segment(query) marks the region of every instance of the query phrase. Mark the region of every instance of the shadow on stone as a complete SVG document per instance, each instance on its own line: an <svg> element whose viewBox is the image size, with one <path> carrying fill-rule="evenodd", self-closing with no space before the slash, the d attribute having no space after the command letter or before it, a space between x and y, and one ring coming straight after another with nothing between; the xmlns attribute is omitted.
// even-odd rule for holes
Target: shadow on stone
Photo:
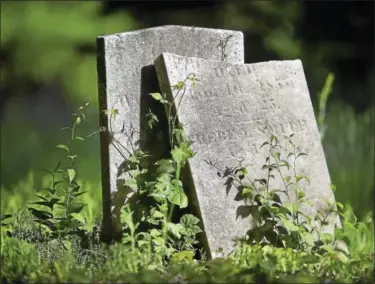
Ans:
<svg viewBox="0 0 375 284"><path fill-rule="evenodd" d="M141 88L140 92L141 94L140 105L141 103L140 112L140 146L143 151L149 153L151 156L149 160L150 165L154 164L157 161L168 156L170 149L168 134L168 122L163 105L152 98L151 93L160 92L156 72L153 65L142 67L141 74ZM150 111L157 116L159 122L153 125L151 130L148 124L148 115Z"/></svg>

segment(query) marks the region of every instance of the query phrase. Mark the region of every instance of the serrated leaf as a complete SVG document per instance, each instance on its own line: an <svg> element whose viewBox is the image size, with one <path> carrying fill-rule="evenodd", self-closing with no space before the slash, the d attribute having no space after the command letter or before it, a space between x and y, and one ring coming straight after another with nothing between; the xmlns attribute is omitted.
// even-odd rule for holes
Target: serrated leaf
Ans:
<svg viewBox="0 0 375 284"><path fill-rule="evenodd" d="M173 204L177 205L181 208L186 208L188 204L188 199L184 191L183 190L181 181L177 180L173 180L169 188L168 200Z"/></svg>
<svg viewBox="0 0 375 284"><path fill-rule="evenodd" d="M168 159L162 159L155 163L158 167L157 166L156 173L159 174L163 173L170 174L171 174L175 172L175 169L173 161Z"/></svg>
<svg viewBox="0 0 375 284"><path fill-rule="evenodd" d="M155 210L152 215L154 218L164 218L164 214L161 212L157 210Z"/></svg>
<svg viewBox="0 0 375 284"><path fill-rule="evenodd" d="M200 220L198 218L191 214L186 214L182 216L180 220L180 224L184 227L183 228L181 231L182 234L189 236L193 236L197 234L198 233L202 232L201 228L198 225L198 224Z"/></svg>
<svg viewBox="0 0 375 284"><path fill-rule="evenodd" d="M163 238L160 237L152 239L152 242L157 246L164 246L165 242L165 240Z"/></svg>
<svg viewBox="0 0 375 284"><path fill-rule="evenodd" d="M137 179L135 178L131 178L129 179L124 182L124 186L126 186L130 188L135 191L138 189Z"/></svg>
<svg viewBox="0 0 375 284"><path fill-rule="evenodd" d="M160 231L156 229L152 229L150 232L150 236L154 238L158 237L162 235L162 231L161 233Z"/></svg>
<svg viewBox="0 0 375 284"><path fill-rule="evenodd" d="M168 223L167 227L170 232L179 239L180 237L181 239L181 233L180 233L183 228L184 228L183 225L178 223L179 224L169 223Z"/></svg>
<svg viewBox="0 0 375 284"><path fill-rule="evenodd" d="M180 222L184 227L198 224L201 221L198 218L191 214L186 214L181 217Z"/></svg>
<svg viewBox="0 0 375 284"><path fill-rule="evenodd" d="M184 143L179 147L175 147L171 152L173 160L178 164L183 165L185 161L186 161L194 154L192 150Z"/></svg>

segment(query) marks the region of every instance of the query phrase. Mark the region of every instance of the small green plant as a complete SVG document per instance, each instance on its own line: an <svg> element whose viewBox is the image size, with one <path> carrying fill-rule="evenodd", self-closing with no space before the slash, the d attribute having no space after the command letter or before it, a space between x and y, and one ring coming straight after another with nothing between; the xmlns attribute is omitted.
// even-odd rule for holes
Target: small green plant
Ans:
<svg viewBox="0 0 375 284"><path fill-rule="evenodd" d="M56 147L66 152L65 157L59 161L52 171L45 170L51 177L51 183L49 187L42 188L38 190L38 194L34 195L39 199L37 201L29 202L27 206L27 210L33 222L40 224L54 235L62 237L77 229L82 227L85 223L84 218L79 214L86 205L85 203L76 201L78 197L85 193L77 182L76 177L76 170L75 166L78 157L74 150L73 146L75 141L85 140L84 137L76 135L77 128L85 118L84 110L89 104L87 101L84 106L79 107L78 112L73 114L74 120L72 127L67 127L60 129L69 131L69 140L67 144L59 144ZM2 221L15 216L9 215L5 215ZM22 213L26 213L23 209ZM17 218L20 218L18 213Z"/></svg>
<svg viewBox="0 0 375 284"><path fill-rule="evenodd" d="M74 142L85 140L85 137L76 135L77 128L85 118L84 110L89 104L87 101L84 106L79 107L78 112L73 114L74 120L72 127L66 127L62 129L68 131L70 136L67 144L60 144L56 147L66 152L64 159L60 160L52 171L45 170L51 177L51 186L47 188L42 188L37 195L39 201L29 203L28 209L35 219L34 221L46 226L53 232L61 236L68 233L73 230L79 228L85 224L85 220L79 213L87 204L77 201L77 198L86 192L81 190L81 186L77 183L76 176L76 167L77 155L74 151ZM43 211L35 206L43 207Z"/></svg>
<svg viewBox="0 0 375 284"><path fill-rule="evenodd" d="M193 73L183 81L178 82L172 88L178 92L172 100L168 100L166 94L154 93L150 94L155 100L163 104L168 123L169 139L171 151L169 157L165 157L150 166L147 160L151 155L140 149L133 151L127 149L128 156L122 172L125 176L121 190L125 193L115 201L116 205L114 212L117 226L121 226L122 235L122 242L130 248L129 272L137 272L142 264L148 267L160 267L168 261L193 260L194 252L193 245L197 243L196 236L201 230L198 224L200 220L191 214L185 214L175 223L173 219L177 208L182 209L188 207L188 198L184 190L181 178L181 172L186 163L194 154L190 147L191 143L184 134L182 126L177 120L177 110L182 100L186 90L187 79L194 85L197 79ZM150 109L147 116L150 132L159 121L158 117ZM107 114L117 114L117 110L107 111ZM124 195L131 196L124 205Z"/></svg>
<svg viewBox="0 0 375 284"><path fill-rule="evenodd" d="M316 251L327 241L333 241L332 235L327 233L321 233L322 228L329 224L328 219L330 215L336 213L335 206L331 205L327 208L326 212L318 211L315 217L306 213L306 208L312 206L311 201L305 199L305 193L302 182L310 184L309 177L298 173L296 167L296 162L300 157L309 154L298 152L297 147L292 140L293 134L283 137L289 146L289 152L285 153L280 152L283 150L281 140L274 135L267 124L263 130L269 134L269 140L263 143L259 148L268 147L265 163L261 168L266 172L264 177L252 179L248 178L249 171L243 165L233 169L227 169L222 175L230 183L236 187L238 191L236 199L242 199L245 204L238 207L236 216L244 218L251 215L254 226L248 233L246 238L249 243L268 244L278 247L287 247L310 252ZM271 179L279 179L284 187L275 189L271 188Z"/></svg>
<svg viewBox="0 0 375 284"><path fill-rule="evenodd" d="M74 120L71 127L61 129L69 131L69 140L67 144L58 144L57 148L65 151L66 155L60 160L52 171L45 170L51 177L50 186L39 189L36 195L37 200L29 202L15 214L6 214L1 218L2 224L1 233L5 243L19 242L19 252L34 250L34 256L40 265L48 269L49 265L58 265L54 263L69 256L74 256L77 266L90 263L94 266L101 262L103 257L100 252L99 239L99 224L94 225L89 232L84 226L87 222L80 213L87 204L78 200L85 193L77 182L76 169L77 155L74 151L74 142L84 140L96 133L83 137L77 135L77 128L85 119L85 110L89 105L88 101L82 106L78 108L78 112L73 114ZM4 247L6 253L1 257L8 258L12 256L11 248ZM36 277L36 271L32 271L29 279Z"/></svg>
<svg viewBox="0 0 375 284"><path fill-rule="evenodd" d="M297 173L296 162L298 158L308 154L297 152L297 148L292 140L293 134L283 137L292 149L289 153L280 153L281 143L266 124L264 129L271 137L259 147L268 147L268 154L262 169L266 171L265 178L247 179L248 170L242 166L221 172L223 176L239 190L236 199L243 199L246 204L238 207L237 214L244 218L251 215L254 227L250 229L245 237L237 239L237 248L231 255L237 264L255 267L259 265L272 278L281 273L301 272L317 275L319 279L324 278L352 280L354 276L339 268L344 265L359 272L359 258L350 254L347 246L350 242L349 236L351 232L358 232L357 228L365 225L358 225L354 215L349 213L340 202L332 203L323 211L318 211L315 216L307 215L305 210L307 206L312 206L311 202L306 200L301 181L310 182L308 177ZM343 227L335 229L335 237L331 234L322 232L322 227L329 224L328 219L331 214L336 216L341 215L343 222ZM269 181L277 176L281 178L284 189L272 189ZM362 260L368 259L363 264L367 273L372 266L369 262L371 255L361 255ZM287 176L282 168L289 170L293 173ZM331 218L330 222L336 220Z"/></svg>

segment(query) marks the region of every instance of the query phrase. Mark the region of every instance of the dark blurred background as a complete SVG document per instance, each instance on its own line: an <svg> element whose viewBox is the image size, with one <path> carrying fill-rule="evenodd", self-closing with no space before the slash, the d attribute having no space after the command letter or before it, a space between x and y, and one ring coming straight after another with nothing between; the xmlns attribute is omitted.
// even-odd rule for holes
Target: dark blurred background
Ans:
<svg viewBox="0 0 375 284"><path fill-rule="evenodd" d="M59 129L71 124L71 114L89 95L92 99L90 111L81 131L86 134L98 129L98 119L95 38L100 35L170 24L237 30L243 31L245 35L245 63L273 60L294 59L298 58L302 60L315 109L318 112L317 99L327 76L331 71L335 76L332 95L328 99L326 123L328 127L323 143L332 180L337 187L336 195L338 200L352 205L358 215L362 215L373 207L374 191L374 39L374 1L211 1L12 1L1 1L1 80L0 84L1 132L1 180L2 206L10 207L22 203L32 194L34 189L47 181L39 168L53 168L61 153L55 150L55 145L67 138ZM92 201L100 207L100 168L98 135L79 146L79 176L90 190Z"/></svg>

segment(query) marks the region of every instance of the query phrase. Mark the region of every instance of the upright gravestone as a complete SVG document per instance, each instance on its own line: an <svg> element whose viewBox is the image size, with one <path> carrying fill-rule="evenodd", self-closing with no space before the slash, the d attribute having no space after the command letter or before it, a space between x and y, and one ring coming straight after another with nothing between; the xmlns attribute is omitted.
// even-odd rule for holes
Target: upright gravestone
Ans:
<svg viewBox="0 0 375 284"><path fill-rule="evenodd" d="M300 151L310 154L298 157L296 164L298 173L309 176L311 184L305 183L306 198L312 202L313 206L307 214L311 215L325 208L326 204L323 200L334 201L334 197L330 187L330 179L302 65L300 60L263 62L254 64L234 64L180 56L168 53L164 53L155 61L155 65L161 89L170 99L178 92L170 86L183 80L193 72L198 80L195 86L187 84L185 93L177 111L178 120L183 124L187 137L193 141L192 148L196 154L189 163L191 178L203 223L209 250L214 258L221 247L227 253L233 246L233 239L244 236L253 226L248 218L236 218L242 201L237 201L235 189L228 191L226 182L217 173L217 168L232 168L242 164L248 166L249 174L252 179L265 177L265 171L261 169L265 162L266 148L260 148L261 144L269 139L269 134L263 130L266 124L276 136L294 134L293 139ZM277 177L270 180L270 188L283 188L283 182ZM333 225L337 221L333 215L325 229L332 233Z"/></svg>
<svg viewBox="0 0 375 284"><path fill-rule="evenodd" d="M121 186L121 166L134 148L147 144L142 136L144 121L140 119L148 112L148 93L160 91L153 65L155 58L165 51L185 56L191 56L215 60L221 60L236 63L244 63L244 49L242 32L181 26L163 26L154 28L97 37L98 56L97 60L98 72L100 118L100 125L106 127L108 132L101 132L101 149L103 205L103 219L102 238L108 240L112 238L113 229L112 218L115 198L120 203L124 202L119 190ZM106 115L102 110L109 110ZM111 110L117 110L117 115Z"/></svg>

